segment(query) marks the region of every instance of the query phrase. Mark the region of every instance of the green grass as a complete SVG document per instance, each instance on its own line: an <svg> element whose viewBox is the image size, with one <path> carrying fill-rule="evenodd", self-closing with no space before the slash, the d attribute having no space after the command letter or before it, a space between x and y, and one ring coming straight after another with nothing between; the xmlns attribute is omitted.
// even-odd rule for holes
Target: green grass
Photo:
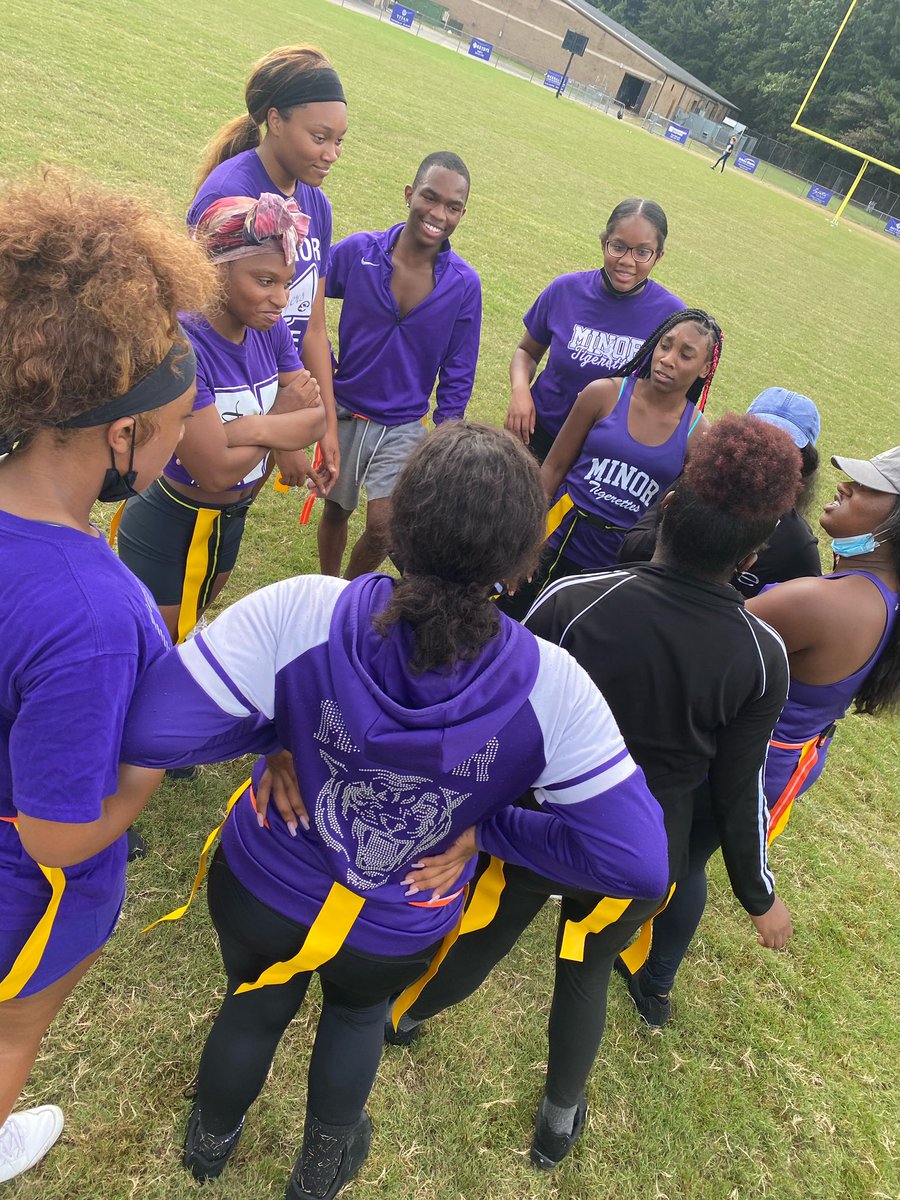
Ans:
<svg viewBox="0 0 900 1200"><path fill-rule="evenodd" d="M7 0L0 56L0 158L14 172L40 159L72 163L157 202L180 221L200 148L220 122L238 112L249 63L275 45L306 39L323 45L341 71L350 101L351 127L344 156L329 182L338 235L402 219L402 189L425 152L458 149L473 170L473 199L454 244L481 272L485 286L483 350L471 415L497 422L505 409L507 364L527 305L556 273L598 263L597 233L613 204L626 195L649 194L664 202L673 232L656 278L721 320L727 340L709 411L741 410L764 386L779 383L811 394L823 412L822 452L866 456L897 442L899 359L892 325L900 308L897 247L845 225L833 230L820 213L731 169L711 180L703 158L460 55L324 1L197 3L177 11L160 0L127 6L108 0ZM419 1048L387 1054L370 1105L376 1125L373 1153L351 1195L362 1200L759 1200L882 1200L900 1194L896 1126L898 939L896 934L900 725L851 717L835 741L827 774L799 808L773 856L781 891L795 914L796 938L780 956L760 950L717 865L702 933L678 981L676 1023L661 1037L643 1033L618 985L613 984L608 1035L591 1081L589 1128L577 1152L553 1176L538 1175L526 1163L531 1121L542 1083L552 946L552 912L545 913L478 996L438 1021ZM60 1101L68 1130L45 1164L5 1188L9 1200L171 1200L200 1194L178 1166L177 1148L187 1108L179 1093L191 1077L223 984L213 936L201 902L182 923L142 935L140 928L186 895L198 846L247 764L205 769L198 784L166 785L143 822L152 857L131 871L129 900L119 931L46 1040L25 1099ZM204 1194L236 1200L281 1196L303 1122L306 1066L318 1002L315 996L287 1035L228 1177ZM297 530L298 501L266 491L250 517L244 549L225 602L267 581L315 568L314 529Z"/></svg>

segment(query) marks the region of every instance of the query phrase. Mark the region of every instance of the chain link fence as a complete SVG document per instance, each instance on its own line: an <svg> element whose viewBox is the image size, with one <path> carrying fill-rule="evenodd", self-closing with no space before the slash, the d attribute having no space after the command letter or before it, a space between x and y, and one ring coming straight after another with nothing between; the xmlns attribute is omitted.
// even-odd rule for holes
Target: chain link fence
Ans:
<svg viewBox="0 0 900 1200"><path fill-rule="evenodd" d="M413 34L444 45L456 52L468 55L471 38L463 30L461 24L450 17L450 9L432 0L413 0L403 7L413 11L410 22L406 27ZM562 95L566 98L606 113L623 108L614 98L595 86L583 84L569 77ZM488 65L537 84L544 84L546 74L554 71L549 65L545 72L503 52L493 45ZM395 0L332 0L342 7L368 9L381 20L390 22Z"/></svg>
<svg viewBox="0 0 900 1200"><path fill-rule="evenodd" d="M822 159L801 145L790 145L751 130L745 130L739 135L734 160L739 152L761 160L753 175L795 195L804 196L813 184L834 194L827 208L836 209L854 180L855 172ZM451 9L436 0L414 0L405 7L409 15L408 28L410 32L463 54L469 53L470 38L450 15ZM889 218L900 219L900 187L893 189L862 179L844 215L882 233ZM671 120L688 127L692 143L707 147L716 154L720 153L734 133L734 127L710 121L702 112L690 112L677 108L672 119L650 111L639 124L656 135L664 134ZM568 78L562 96L599 111L635 121L615 98L596 87ZM547 73L498 51L495 45L490 54L489 65L536 84L543 84ZM390 22L395 0L332 0L340 5L370 11L381 20Z"/></svg>
<svg viewBox="0 0 900 1200"><path fill-rule="evenodd" d="M843 198L855 179L856 171L822 159L802 146L785 144L767 135L756 134L749 129L744 136L746 152L783 171L810 183L816 183ZM854 193L849 205L884 219L900 216L900 179L896 190L862 179Z"/></svg>
<svg viewBox="0 0 900 1200"><path fill-rule="evenodd" d="M746 129L739 134L735 155L742 153L760 160L754 175L794 194L804 196L813 185L831 192L834 198L828 207L837 207L852 185L858 169L850 169L820 157L812 146L784 143L770 136ZM890 218L900 218L900 179L895 189L864 179L857 187L845 213L869 227L883 230ZM711 123L701 114L678 110L674 119L689 129L692 141L706 146L719 154L735 131L730 125ZM659 123L651 128L651 132L663 132L657 125L666 123L655 114L649 114Z"/></svg>

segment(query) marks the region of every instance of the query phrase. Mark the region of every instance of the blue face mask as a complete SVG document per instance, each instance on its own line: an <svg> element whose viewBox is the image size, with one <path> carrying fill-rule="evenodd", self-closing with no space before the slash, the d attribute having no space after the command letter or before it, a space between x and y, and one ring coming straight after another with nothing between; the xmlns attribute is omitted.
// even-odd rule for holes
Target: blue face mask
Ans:
<svg viewBox="0 0 900 1200"><path fill-rule="evenodd" d="M835 555L841 558L852 557L872 552L883 544L877 541L874 533L866 534L843 538L832 539L831 546Z"/></svg>

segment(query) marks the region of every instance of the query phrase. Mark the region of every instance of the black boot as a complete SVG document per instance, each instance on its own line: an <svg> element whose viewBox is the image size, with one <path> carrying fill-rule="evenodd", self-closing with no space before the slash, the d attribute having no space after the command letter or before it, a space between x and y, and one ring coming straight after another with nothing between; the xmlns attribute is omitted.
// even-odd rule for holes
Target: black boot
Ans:
<svg viewBox="0 0 900 1200"><path fill-rule="evenodd" d="M331 1200L358 1172L368 1156L371 1138L371 1122L365 1111L353 1125L326 1125L307 1111L302 1149L290 1178L286 1193L286 1200Z"/></svg>
<svg viewBox="0 0 900 1200"><path fill-rule="evenodd" d="M195 1101L189 1118L184 1145L183 1165L200 1182L216 1178L221 1174L237 1146L244 1124L243 1117L237 1128L231 1132L223 1135L214 1135L204 1129L199 1107Z"/></svg>

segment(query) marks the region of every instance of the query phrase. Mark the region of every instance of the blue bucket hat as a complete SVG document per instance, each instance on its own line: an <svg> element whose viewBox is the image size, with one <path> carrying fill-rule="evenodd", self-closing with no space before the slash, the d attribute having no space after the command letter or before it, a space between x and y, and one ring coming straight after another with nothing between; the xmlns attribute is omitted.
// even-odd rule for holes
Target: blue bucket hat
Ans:
<svg viewBox="0 0 900 1200"><path fill-rule="evenodd" d="M749 406L747 414L767 422L786 431L799 449L809 444L815 444L819 435L821 424L819 412L813 401L804 395L779 387L765 389Z"/></svg>

